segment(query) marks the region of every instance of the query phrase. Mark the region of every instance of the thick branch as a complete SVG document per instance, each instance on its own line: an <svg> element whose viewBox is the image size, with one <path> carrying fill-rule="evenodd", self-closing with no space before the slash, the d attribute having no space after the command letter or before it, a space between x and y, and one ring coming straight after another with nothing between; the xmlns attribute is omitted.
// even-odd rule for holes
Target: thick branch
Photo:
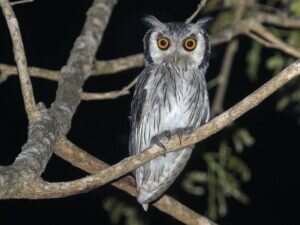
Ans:
<svg viewBox="0 0 300 225"><path fill-rule="evenodd" d="M39 177L44 170L47 163L52 153L55 142L67 133L70 127L72 117L80 101L81 88L84 82L91 70L94 57L102 38L104 31L109 19L112 9L116 2L111 0L95 0L88 12L85 24L81 33L75 42L74 46L67 64L62 70L62 76L59 82L56 98L50 110L42 109L37 121L30 123L27 143L23 146L22 151L18 156L12 166L0 168L0 198L17 198L28 195L35 194L31 191L33 186L40 187L43 183L39 181ZM38 195L41 193L34 193Z"/></svg>
<svg viewBox="0 0 300 225"><path fill-rule="evenodd" d="M101 172L95 175L90 176L74 181L63 183L46 185L48 193L44 193L47 195L52 191L51 195L63 191L64 194L74 194L90 188L95 188L113 180L139 167L148 161L162 154L184 148L197 143L205 139L215 133L219 131L232 122L251 109L255 107L270 95L286 83L300 74L300 60L298 60L269 81L260 88L226 111L198 129L188 137L183 137L181 144L177 136L173 136L168 143L164 143L167 150L162 149L155 145L149 149L138 155L129 157Z"/></svg>
<svg viewBox="0 0 300 225"><path fill-rule="evenodd" d="M79 148L67 140L63 139L56 144L56 154L73 165L87 172L92 174L99 173L100 171L109 167L107 164L92 156L83 150ZM156 206L155 207L185 224L192 225L213 225L214 223L208 220L204 217L196 213L168 195L165 195L152 205ZM136 196L136 186L134 178L130 176L126 176L112 183L112 185L128 193L133 196Z"/></svg>
<svg viewBox="0 0 300 225"><path fill-rule="evenodd" d="M110 0L95 0L93 4L87 13L87 18L81 33L75 42L66 66L62 68L62 76L59 82L59 85L57 90L56 99L52 105L51 110L56 116L61 129L62 135L66 134L70 128L72 117L76 110L80 102L81 88L85 80L90 74L92 69L92 65L96 52L101 41L110 16L112 7L117 2Z"/></svg>
<svg viewBox="0 0 300 225"><path fill-rule="evenodd" d="M248 111L256 106L282 86L292 79L300 75L300 60L298 60L269 81L257 90L229 109L198 129L189 136L187 138L186 136L179 140L177 136L172 136L168 142L161 140L166 149L161 149L159 146L155 145L137 155L129 157L114 165L94 175L91 175L84 178L69 182L47 183L46 182L42 185L33 187L35 195L25 195L26 198L54 198L72 195L96 188L120 177L137 168L156 157L165 153L182 149L199 142L205 139L219 131ZM13 197L15 196L2 196L5 198Z"/></svg>

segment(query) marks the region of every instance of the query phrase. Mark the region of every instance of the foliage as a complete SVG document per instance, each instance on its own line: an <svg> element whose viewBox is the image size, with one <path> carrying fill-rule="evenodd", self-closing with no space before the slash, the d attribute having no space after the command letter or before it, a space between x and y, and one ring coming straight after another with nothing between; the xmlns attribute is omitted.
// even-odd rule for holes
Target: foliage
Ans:
<svg viewBox="0 0 300 225"><path fill-rule="evenodd" d="M223 139L220 143L218 152L208 152L204 154L204 160L207 166L207 172L197 171L192 171L187 173L183 181L182 186L184 190L191 194L199 196L207 195L208 200L207 209L209 218L216 219L220 216L223 217L228 213L227 199L231 197L244 204L248 204L249 200L246 194L241 189L241 184L250 180L251 176L251 172L245 161L243 161L240 157L234 153L242 153L246 147L251 147L254 143L254 139L245 128L239 128L233 131L230 139Z"/></svg>
<svg viewBox="0 0 300 225"><path fill-rule="evenodd" d="M108 213L110 217L110 220L112 224L120 224L122 220L124 220L124 224L127 225L147 225L147 222L141 218L136 207L132 206L125 202L121 201L117 198L113 196L108 196L110 197L106 197L103 201L103 207Z"/></svg>

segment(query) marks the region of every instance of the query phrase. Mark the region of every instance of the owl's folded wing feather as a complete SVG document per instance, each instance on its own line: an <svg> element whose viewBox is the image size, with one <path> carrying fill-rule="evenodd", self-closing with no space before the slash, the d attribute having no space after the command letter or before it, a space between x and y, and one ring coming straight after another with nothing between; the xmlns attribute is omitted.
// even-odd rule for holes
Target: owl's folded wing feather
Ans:
<svg viewBox="0 0 300 225"><path fill-rule="evenodd" d="M131 105L131 119L130 117L131 125L131 130L129 142L129 149L130 155L134 155L140 152L140 148L138 148L139 144L139 141L136 136L137 128L139 125L141 120L146 97L147 96L147 92L144 88L149 76L148 71L147 73L144 69L139 76L138 82L137 82Z"/></svg>

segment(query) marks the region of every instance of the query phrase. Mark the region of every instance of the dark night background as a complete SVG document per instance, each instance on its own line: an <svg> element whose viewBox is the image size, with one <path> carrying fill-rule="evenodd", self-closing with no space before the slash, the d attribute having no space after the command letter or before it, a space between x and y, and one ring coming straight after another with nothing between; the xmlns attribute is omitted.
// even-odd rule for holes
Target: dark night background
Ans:
<svg viewBox="0 0 300 225"><path fill-rule="evenodd" d="M262 104L239 119L236 124L248 128L256 139L255 145L244 152L241 157L246 160L252 171L252 180L242 187L252 201L248 206L242 205L233 199L229 200L229 213L226 218L219 220L219 224L248 224L299 225L299 209L300 193L299 175L300 165L298 161L300 128L296 121L296 117L288 110L282 113L277 113L274 108L278 92L266 100ZM38 67L58 70L65 64L74 41L81 29L86 11L91 4L91 0L35 0L35 2L16 6L14 8L20 24L29 65ZM108 196L115 196L133 206L137 205L136 200L125 193L107 185L88 193L62 199L42 200L0 200L0 225L22 224L26 225L85 224L110 224L109 216L102 206L103 199ZM114 100L82 102L73 119L73 126L67 138L90 153L106 162L113 164L127 156L127 142L129 130L129 110L131 95ZM169 0L120 0L114 11L97 56L98 59L111 59L142 52L142 39L146 29L139 19L146 14L154 14L163 21L183 21L195 10L198 0L173 1ZM11 77L0 85L0 165L8 165L12 163L26 140L27 122L17 77ZM262 69L259 82L251 83L243 73L245 65L244 55L249 46L248 38L241 38L241 47L234 65L226 102L227 108L271 78L272 74ZM84 86L84 90L100 92L119 89L137 75L142 69L135 69L115 75L90 78ZM43 176L48 181L64 181L82 177L86 174L71 166L57 157L53 155ZM205 214L206 197L196 197L184 192L180 186L181 176L167 192L199 213ZM37 101L42 101L49 107L55 96L56 82L33 78L33 85ZM10 38L2 13L0 19L0 63L14 64ZM181 224L175 220L151 207L147 214L139 207L141 216L153 224ZM208 80L217 75L224 50L224 45L213 48L210 68L207 76ZM205 150L216 151L221 136L227 133L225 129L197 146ZM187 169L202 169L201 151L197 150L193 154ZM265 50L262 54L269 55L271 50Z"/></svg>

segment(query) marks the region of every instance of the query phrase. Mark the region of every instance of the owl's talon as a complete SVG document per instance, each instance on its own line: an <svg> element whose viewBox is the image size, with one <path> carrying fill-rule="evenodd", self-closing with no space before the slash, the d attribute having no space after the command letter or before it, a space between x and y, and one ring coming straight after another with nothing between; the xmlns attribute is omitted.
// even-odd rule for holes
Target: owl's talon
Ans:
<svg viewBox="0 0 300 225"><path fill-rule="evenodd" d="M168 143L171 138L171 132L169 131L165 131L160 134L153 137L152 136L151 142L152 146L154 144L158 145L158 146L166 151L167 151L167 150L163 143L161 142Z"/></svg>
<svg viewBox="0 0 300 225"><path fill-rule="evenodd" d="M178 136L180 144L182 144L182 138L183 136L187 136L186 139L188 139L190 137L194 130L192 127L187 127L185 128L179 128L174 131L174 133Z"/></svg>

